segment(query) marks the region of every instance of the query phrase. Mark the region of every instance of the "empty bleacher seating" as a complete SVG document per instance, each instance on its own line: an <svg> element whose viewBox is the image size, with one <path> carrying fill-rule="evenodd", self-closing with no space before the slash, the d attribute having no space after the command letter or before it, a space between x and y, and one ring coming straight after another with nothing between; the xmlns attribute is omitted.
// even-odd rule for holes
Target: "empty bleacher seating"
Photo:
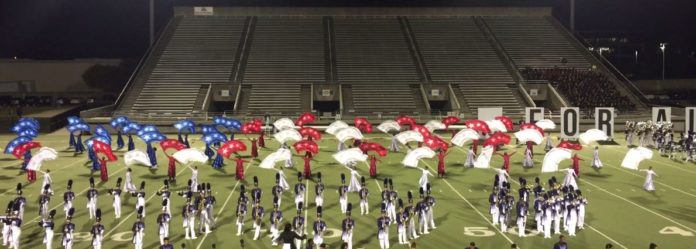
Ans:
<svg viewBox="0 0 696 249"><path fill-rule="evenodd" d="M588 69L591 65L578 48L571 43L547 18L552 17L485 17L484 20L497 39L519 69L527 67L536 68L569 67L567 68Z"/></svg>
<svg viewBox="0 0 696 249"><path fill-rule="evenodd" d="M483 84L514 84L515 82L491 45L471 17L450 17L424 18L408 17L409 23L416 40L421 55L433 81L439 81L448 82L465 80L472 83Z"/></svg>
<svg viewBox="0 0 696 249"><path fill-rule="evenodd" d="M325 67L322 17L257 17L243 79L243 84L315 83L325 83Z"/></svg>
<svg viewBox="0 0 696 249"><path fill-rule="evenodd" d="M338 81L343 84L369 84L373 85L384 84L403 84L420 83L417 71L398 19L394 17L335 17L334 25L336 62Z"/></svg>
<svg viewBox="0 0 696 249"><path fill-rule="evenodd" d="M201 90L201 85L227 83L229 81L245 18L215 17L184 17L179 23L161 55L157 58L150 58L157 62L149 77L141 89L130 111L149 113L174 112L184 112L194 110Z"/></svg>
<svg viewBox="0 0 696 249"><path fill-rule="evenodd" d="M421 98L421 94L417 92L418 88L414 88L407 84L385 84L377 85L355 84L352 87L351 93L353 98L353 107L357 112L392 111L418 112L423 110Z"/></svg>
<svg viewBox="0 0 696 249"><path fill-rule="evenodd" d="M248 110L243 111L278 113L297 112L302 110L302 102L303 97L301 84L253 84L251 87L247 105Z"/></svg>
<svg viewBox="0 0 696 249"><path fill-rule="evenodd" d="M514 89L505 84L484 84L465 83L456 85L460 94L464 97L467 105L475 115L479 107L502 107L505 115L513 116L517 117L523 114L524 108L516 94Z"/></svg>

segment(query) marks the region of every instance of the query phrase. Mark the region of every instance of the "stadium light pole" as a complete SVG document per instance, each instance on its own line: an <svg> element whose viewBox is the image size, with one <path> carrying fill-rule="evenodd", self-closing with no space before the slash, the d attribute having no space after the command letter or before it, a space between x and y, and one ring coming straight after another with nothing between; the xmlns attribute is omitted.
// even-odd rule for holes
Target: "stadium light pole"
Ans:
<svg viewBox="0 0 696 249"><path fill-rule="evenodd" d="M665 80L665 56L666 44L668 43L660 43L660 48L662 52L662 58L663 56L662 65L662 80Z"/></svg>

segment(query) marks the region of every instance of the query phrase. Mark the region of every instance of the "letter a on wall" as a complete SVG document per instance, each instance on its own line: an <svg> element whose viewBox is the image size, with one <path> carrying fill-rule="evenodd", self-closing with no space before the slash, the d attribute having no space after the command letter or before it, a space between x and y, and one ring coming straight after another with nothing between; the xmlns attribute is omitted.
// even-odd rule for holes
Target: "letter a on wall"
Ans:
<svg viewBox="0 0 696 249"><path fill-rule="evenodd" d="M580 113L578 107L562 107L561 110L561 138L574 138L578 136L580 132L579 129L579 125Z"/></svg>
<svg viewBox="0 0 696 249"><path fill-rule="evenodd" d="M614 108L608 107L599 107L595 109L595 128L604 131L608 137L613 138L614 132Z"/></svg>
<svg viewBox="0 0 696 249"><path fill-rule="evenodd" d="M525 122L528 123L536 123L536 121L540 121L538 120L544 119L544 108L540 107L528 107L526 108L525 109Z"/></svg>
<svg viewBox="0 0 696 249"><path fill-rule="evenodd" d="M652 119L653 123L656 123L661 121L664 122L671 122L671 108L669 107L653 107L652 110Z"/></svg>

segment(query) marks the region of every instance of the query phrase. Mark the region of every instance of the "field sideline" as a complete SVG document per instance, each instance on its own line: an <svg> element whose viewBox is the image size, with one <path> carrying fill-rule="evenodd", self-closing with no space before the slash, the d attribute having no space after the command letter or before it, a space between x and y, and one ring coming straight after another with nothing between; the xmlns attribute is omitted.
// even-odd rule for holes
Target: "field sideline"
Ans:
<svg viewBox="0 0 696 249"><path fill-rule="evenodd" d="M571 248L603 248L605 243L613 243L616 248L646 248L651 241L663 248L686 248L696 240L696 184L692 183L696 176L696 164L671 161L655 152L653 159L642 163L641 169L651 165L659 176L656 180L656 193L649 193L642 189L644 173L618 167L627 150L622 135L617 132L619 145L600 145L600 156L605 166L599 173L590 168L591 148L585 147L579 154L583 159L579 186L590 203L587 207L586 228L567 240ZM517 236L515 227L504 233L491 225L488 210L488 199L494 174L493 170L464 168L462 164L466 156L464 149L453 148L447 157L448 178L444 179L430 178L436 203L435 212L437 229L417 240L419 248L462 248L473 240L481 248L509 248L509 243L516 243L523 248L551 248L558 238L543 239L541 235L522 238ZM99 184L99 172L91 173L86 154L74 158L71 151L67 151L68 135L64 129L50 134L41 135L35 140L60 152L58 160L46 162L43 169L51 169L55 194L49 206L57 210L53 248L60 248L60 229L65 219L62 207L62 196L68 179L74 179L73 191L78 195L75 201L76 249L91 248L89 231L94 221L88 220L85 194L90 176L94 176L100 193L98 204L104 213L103 222L106 228L104 248L131 248L131 228L136 218L134 210L135 197L124 197L121 219L114 219L112 197L106 193L106 189L115 187L117 177L125 177L123 159L109 164L110 181ZM246 248L272 248L269 238L264 235L259 241L251 241L253 234L249 213L242 238L235 236L236 231L234 211L241 184L252 189L252 176L258 176L263 190L262 205L269 212L272 206L271 187L274 183L275 171L259 168L257 159L247 163L246 180L239 182L234 179L234 163L226 160L222 170L216 170L208 165L199 165L199 182L210 182L217 201L215 208L216 226L211 234L200 234L196 240L185 240L180 213L185 199L173 194L172 203L173 218L170 227L171 240L177 247L184 242L187 248L210 248L213 243L220 248L238 248L240 239L245 239ZM356 231L353 239L355 248L380 248L376 236L376 219L379 215L380 191L383 177L391 177L400 197L406 201L406 191L411 190L417 198L420 169L405 168L399 163L405 154L401 151L380 159L377 179L368 179L367 184L370 191L370 215L360 216L357 194L351 193L349 199L354 205L353 215L356 219ZM336 142L330 135L325 134L320 142L320 153L312 163L312 173L321 172L326 186L324 219L330 228L324 239L331 249L340 246L340 222L344 217L339 210L336 190L343 172L349 179L350 173L346 168L336 163L331 156L337 149ZM153 171L143 166L132 166L135 184L146 181L147 205L145 248L157 248L159 243L155 219L161 209L161 198L155 194L166 177L166 157L158 152L159 170ZM43 229L38 226L38 199L43 174L37 172L37 182L25 186L24 195L28 200L23 227L21 247L26 248L42 248ZM542 145L535 148L535 167L527 170L521 167L525 147L512 144L505 147L505 151L517 151L512 160L511 171L514 192L517 199L518 177L525 177L530 184L537 175L545 182L552 176L562 179L562 174L539 174L544 151ZM18 182L26 184L26 175L19 170L21 162L10 155L4 153L0 158L0 206L15 198L15 186ZM314 202L314 181L305 179L308 189L307 231L311 234L311 224L316 218ZM285 223L296 215L293 193L286 192L283 197L282 207ZM190 176L190 170L177 164L177 181L172 191L182 190ZM302 169L302 159L295 155L295 168L287 169L285 173L291 186L297 182L296 172ZM387 135L374 133L367 138L387 147L390 141ZM278 148L278 143L267 138L268 149L260 149L260 159ZM398 244L396 229L393 225L390 230L391 248L407 248ZM422 161L420 165L434 171L437 164L436 159ZM197 139L200 135L192 135L190 139L192 147L201 148L205 145ZM9 134L0 136L0 144L5 145L13 137ZM358 168L361 175L368 176L367 164L360 164ZM491 165L498 168L503 161L494 155ZM528 233L533 231L533 211L528 220ZM144 150L145 145L135 138L137 149ZM244 135L235 135L239 139L247 140ZM560 168L569 166L569 160ZM440 134L448 138L450 134Z"/></svg>

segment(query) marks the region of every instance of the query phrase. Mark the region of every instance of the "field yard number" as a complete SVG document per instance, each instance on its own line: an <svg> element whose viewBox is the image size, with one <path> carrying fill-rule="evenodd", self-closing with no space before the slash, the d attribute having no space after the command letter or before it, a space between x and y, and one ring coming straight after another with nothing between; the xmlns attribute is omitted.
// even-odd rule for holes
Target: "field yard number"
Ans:
<svg viewBox="0 0 696 249"><path fill-rule="evenodd" d="M338 229L326 228L323 238L325 239L330 238L334 238L341 237L342 233L342 231Z"/></svg>
<svg viewBox="0 0 696 249"><path fill-rule="evenodd" d="M694 236L694 234L692 232L686 231L678 227L674 226L667 226L660 230L659 233L665 235L673 235L690 236Z"/></svg>
<svg viewBox="0 0 696 249"><path fill-rule="evenodd" d="M111 240L122 242L128 241L132 241L132 232L120 232L122 233L118 233L111 236Z"/></svg>
<svg viewBox="0 0 696 249"><path fill-rule="evenodd" d="M496 233L490 230L486 227L464 227L464 235L476 237L487 237L494 236L495 234Z"/></svg>

